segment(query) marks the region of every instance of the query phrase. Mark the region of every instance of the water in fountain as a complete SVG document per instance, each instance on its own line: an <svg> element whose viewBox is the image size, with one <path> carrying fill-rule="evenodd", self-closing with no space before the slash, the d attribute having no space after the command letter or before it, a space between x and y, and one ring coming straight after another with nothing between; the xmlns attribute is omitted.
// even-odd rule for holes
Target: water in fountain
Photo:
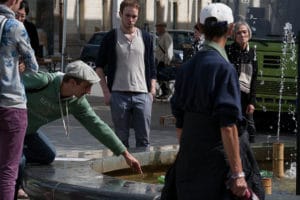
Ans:
<svg viewBox="0 0 300 200"><path fill-rule="evenodd" d="M284 83L285 79L284 77L285 73L284 73L287 68L288 64L288 63L292 63L292 67L295 71L297 66L296 61L296 53L295 36L292 30L292 24L288 23L286 23L284 27L284 35L282 47L282 55L283 55L281 59L281 77L279 94L280 94L279 98L279 102L278 119L277 140L279 143L280 131L280 127L281 107L282 95L284 88ZM285 171L285 176L286 178L295 179L296 177L296 162L291 162L290 167L289 169ZM293 106L289 106L289 114L293 116L292 117L293 121L295 121L295 128L294 132L297 132L297 126L295 114L295 109ZM287 51L291 52L291 54L287 56ZM295 83L297 83L297 78L295 78ZM293 157L292 154L291 157ZM297 97L297 92L296 95Z"/></svg>
<svg viewBox="0 0 300 200"><path fill-rule="evenodd" d="M287 22L284 27L284 34L282 46L282 53L281 64L280 66L281 72L279 92L279 97L278 112L277 131L277 140L279 143L280 136L280 132L281 114L282 96L284 88L285 76L285 72L289 63L296 63L296 55L295 38L294 34L292 30L292 24L291 24ZM287 55L288 50L290 53L291 51L291 55ZM294 113L296 112L292 112L290 113ZM295 114L292 115L295 116ZM292 65L295 66L297 65Z"/></svg>
<svg viewBox="0 0 300 200"><path fill-rule="evenodd" d="M295 179L296 177L296 162L292 162L290 168L285 171L285 177L291 179Z"/></svg>

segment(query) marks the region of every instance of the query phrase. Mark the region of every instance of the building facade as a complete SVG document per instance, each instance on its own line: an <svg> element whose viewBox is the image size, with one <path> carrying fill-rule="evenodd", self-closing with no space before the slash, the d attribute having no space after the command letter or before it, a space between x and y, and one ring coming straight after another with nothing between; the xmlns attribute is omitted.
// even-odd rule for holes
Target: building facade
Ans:
<svg viewBox="0 0 300 200"><path fill-rule="evenodd" d="M62 36L63 32L63 25L64 13L66 13L66 44L65 53L73 58L79 57L81 47L90 37L96 31L106 31L119 26L119 5L122 0L36 0L28 0L30 7L30 12L27 20L34 22L37 26L41 43L44 47L44 56L59 54L63 40ZM141 8L139 19L137 24L140 28L155 31L155 22L166 22L169 29L193 29L194 24L197 22L200 9L205 5L212 2L211 0L140 0ZM65 5L67 10L64 12Z"/></svg>

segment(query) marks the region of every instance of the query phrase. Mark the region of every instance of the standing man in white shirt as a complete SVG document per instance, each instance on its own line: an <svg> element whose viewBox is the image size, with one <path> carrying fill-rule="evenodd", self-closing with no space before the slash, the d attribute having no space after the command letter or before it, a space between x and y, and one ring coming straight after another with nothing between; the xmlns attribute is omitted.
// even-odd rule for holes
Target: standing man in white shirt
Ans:
<svg viewBox="0 0 300 200"><path fill-rule="evenodd" d="M153 39L149 33L138 28L135 25L138 19L140 9L139 0L123 0L120 5L120 14L121 24L119 28L110 30L103 39L101 44L96 62L96 71L101 79L100 84L103 91L105 103L111 107L111 112L115 131L117 135L126 147L129 147L129 135L131 126L134 129L136 141L136 147L147 148L151 145L149 139L153 97L156 91L156 71L154 62ZM107 71L104 75L104 67L107 67Z"/></svg>

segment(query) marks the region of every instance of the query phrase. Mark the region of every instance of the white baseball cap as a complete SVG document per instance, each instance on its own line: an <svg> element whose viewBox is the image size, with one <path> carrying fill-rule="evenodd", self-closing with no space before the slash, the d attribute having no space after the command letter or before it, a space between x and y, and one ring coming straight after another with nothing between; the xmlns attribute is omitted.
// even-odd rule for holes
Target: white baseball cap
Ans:
<svg viewBox="0 0 300 200"><path fill-rule="evenodd" d="M227 21L228 24L233 23L233 16L232 9L226 5L222 3L212 3L202 9L199 16L200 16L200 22L201 24L205 24L205 20L210 17L214 17L216 18L218 22L223 22Z"/></svg>
<svg viewBox="0 0 300 200"><path fill-rule="evenodd" d="M94 69L82 61L81 60L77 60L68 64L66 67L66 75L67 75L87 81L92 84L96 83L100 81L100 79Z"/></svg>

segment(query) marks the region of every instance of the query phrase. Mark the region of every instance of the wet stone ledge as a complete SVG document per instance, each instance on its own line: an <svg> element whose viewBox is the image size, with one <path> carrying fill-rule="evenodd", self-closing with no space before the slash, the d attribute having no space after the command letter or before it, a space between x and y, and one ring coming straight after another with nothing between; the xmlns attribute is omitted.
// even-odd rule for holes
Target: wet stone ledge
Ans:
<svg viewBox="0 0 300 200"><path fill-rule="evenodd" d="M128 168L123 157L116 157L112 155L111 151L102 150L98 151L80 152L75 151L70 154L66 154L66 157L59 157L53 164L46 166L37 166L31 165L26 167L25 174L25 190L30 196L32 200L36 199L75 200L94 200L98 199L105 200L159 200L162 185L158 184L150 184L119 179L102 174L110 171ZM131 151L136 158L140 160L142 166L151 165L164 165L172 163L178 151L178 145L168 145L160 147L152 147L146 151L137 149ZM251 145L257 160L265 160L267 155L272 155L269 144L263 144L256 145ZM266 200L298 200L300 197L290 194L282 194L276 191L271 195L266 195ZM290 154L295 151L295 145L285 144L285 154ZM64 156L63 154L58 156Z"/></svg>
<svg viewBox="0 0 300 200"><path fill-rule="evenodd" d="M140 182L128 181L119 179L102 174L105 172L121 169L128 168L125 161L122 157L108 156L112 154L105 152L98 152L100 154L107 155L102 158L96 159L77 158L73 159L69 158L64 159L60 158L50 165L46 166L37 166L31 165L26 167L25 174L25 191L30 195L31 199L54 199L59 200L78 199L82 200L87 199L124 200L133 200L137 199L142 200L159 199L160 193L163 185L158 184L149 184ZM149 165L172 164L178 150L178 145L167 145L169 146L157 147L152 147L146 151L139 151L138 149L133 153L136 158L140 160L142 166Z"/></svg>

